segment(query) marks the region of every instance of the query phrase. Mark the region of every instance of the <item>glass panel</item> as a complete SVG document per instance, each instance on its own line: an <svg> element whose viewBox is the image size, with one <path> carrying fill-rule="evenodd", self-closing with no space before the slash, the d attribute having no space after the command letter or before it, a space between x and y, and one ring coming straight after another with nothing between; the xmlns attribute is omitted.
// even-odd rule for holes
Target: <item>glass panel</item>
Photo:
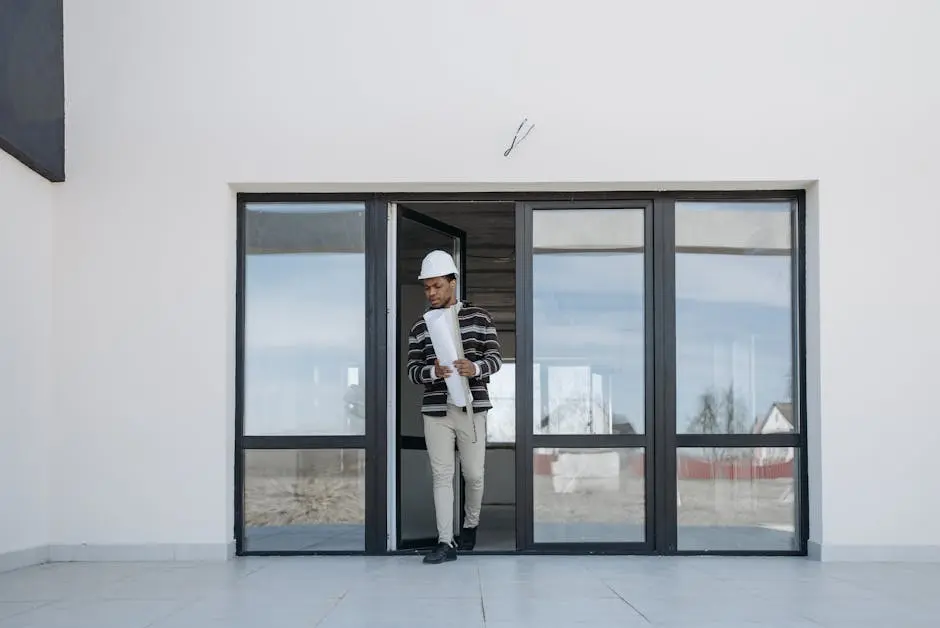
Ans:
<svg viewBox="0 0 940 628"><path fill-rule="evenodd" d="M429 458L426 450L400 449L400 456L400 528L399 532L402 542L425 540L435 544L438 537L433 497L432 477Z"/></svg>
<svg viewBox="0 0 940 628"><path fill-rule="evenodd" d="M489 389L490 398L493 407L488 413L486 422L487 438L487 443L515 443L515 414L516 410L515 399L516 382L515 363L505 359L500 370L490 378Z"/></svg>
<svg viewBox="0 0 940 628"><path fill-rule="evenodd" d="M408 338L413 325L424 313L428 306L422 282L417 279L423 258L428 252L438 249L451 252L459 267L460 239L403 216L399 222L398 237L399 248L397 261L399 301L399 335L402 349L399 353L400 365L399 408L398 429L401 436L418 438L422 441L411 441L407 447L399 450L400 461L398 485L399 489L399 537L404 547L436 543L438 537L434 510L432 478L428 454L423 444L424 430L422 413L423 387L412 384L406 377ZM455 511L459 504L460 486L455 479Z"/></svg>
<svg viewBox="0 0 940 628"><path fill-rule="evenodd" d="M486 452L485 467L485 485L481 515L480 519L482 523L479 528L476 549L483 551L511 551L516 549L515 520L516 490L515 450L488 448Z"/></svg>
<svg viewBox="0 0 940 628"><path fill-rule="evenodd" d="M364 551L365 454L363 450L245 450L245 480L244 511L245 531L244 546L247 551Z"/></svg>
<svg viewBox="0 0 940 628"><path fill-rule="evenodd" d="M364 205L358 204L254 204L247 206L245 278L245 435L361 435L365 433L364 392L365 306Z"/></svg>
<svg viewBox="0 0 940 628"><path fill-rule="evenodd" d="M453 253L458 264L459 238L436 230L410 219L402 219L399 224L399 253L397 262L399 294L399 334L401 346L399 353L400 368L399 405L400 409L399 426L401 435L424 437L424 432L421 411L424 387L412 384L407 377L408 341L411 328L426 312L428 305L422 282L418 278L422 261L428 252L439 249Z"/></svg>
<svg viewBox="0 0 940 628"><path fill-rule="evenodd" d="M676 416L678 433L784 433L796 430L792 401L791 203L676 203L676 351L677 355Z"/></svg>
<svg viewBox="0 0 940 628"><path fill-rule="evenodd" d="M535 366L534 405L536 412L534 434L641 434L644 430L644 217L643 209L565 210L533 211L533 345Z"/></svg>
<svg viewBox="0 0 940 628"><path fill-rule="evenodd" d="M799 549L796 531L796 481L798 465L793 448L730 448L690 449L678 449L678 550L706 550L791 551Z"/></svg>
<svg viewBox="0 0 940 628"><path fill-rule="evenodd" d="M541 543L643 542L645 538L645 466L643 449L557 449L539 448L534 450L534 541Z"/></svg>

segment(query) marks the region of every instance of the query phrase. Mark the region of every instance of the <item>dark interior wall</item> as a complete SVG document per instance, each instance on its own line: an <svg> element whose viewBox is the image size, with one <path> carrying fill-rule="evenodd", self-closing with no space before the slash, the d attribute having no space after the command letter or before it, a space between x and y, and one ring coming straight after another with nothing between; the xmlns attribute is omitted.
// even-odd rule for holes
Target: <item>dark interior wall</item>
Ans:
<svg viewBox="0 0 940 628"><path fill-rule="evenodd" d="M0 149L4 150L50 181L60 182L64 180L64 69L63 46L63 0L0 0Z"/></svg>

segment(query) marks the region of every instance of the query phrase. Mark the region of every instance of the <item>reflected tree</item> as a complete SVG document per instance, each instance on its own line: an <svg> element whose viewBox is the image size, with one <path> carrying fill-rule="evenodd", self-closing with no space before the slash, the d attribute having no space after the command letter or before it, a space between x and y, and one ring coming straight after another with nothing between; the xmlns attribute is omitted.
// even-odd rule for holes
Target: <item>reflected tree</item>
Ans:
<svg viewBox="0 0 940 628"><path fill-rule="evenodd" d="M746 405L743 400L737 397L733 383L728 388L718 391L712 388L708 389L700 395L697 413L688 421L688 432L703 434L732 434L749 432L747 415L744 409ZM715 459L726 459L749 455L749 450L737 449L715 448L710 456Z"/></svg>
<svg viewBox="0 0 940 628"><path fill-rule="evenodd" d="M718 432L718 427L719 403L717 395L714 390L710 389L700 395L699 404L699 408L696 415L689 422L688 427L688 431L693 433L710 434Z"/></svg>

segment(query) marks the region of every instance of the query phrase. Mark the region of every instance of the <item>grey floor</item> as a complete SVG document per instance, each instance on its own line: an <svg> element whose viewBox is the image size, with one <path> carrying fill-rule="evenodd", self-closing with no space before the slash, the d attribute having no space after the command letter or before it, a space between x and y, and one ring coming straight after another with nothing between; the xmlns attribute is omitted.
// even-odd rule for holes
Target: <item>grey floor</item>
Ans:
<svg viewBox="0 0 940 628"><path fill-rule="evenodd" d="M457 562L436 566L422 565L418 557L317 557L240 559L226 563L73 563L44 565L0 574L0 628L243 628L263 626L274 628L360 626L374 627L589 626L593 628L647 626L733 628L746 626L935 628L940 625L940 564L823 564L800 558L703 558L462 556Z"/></svg>

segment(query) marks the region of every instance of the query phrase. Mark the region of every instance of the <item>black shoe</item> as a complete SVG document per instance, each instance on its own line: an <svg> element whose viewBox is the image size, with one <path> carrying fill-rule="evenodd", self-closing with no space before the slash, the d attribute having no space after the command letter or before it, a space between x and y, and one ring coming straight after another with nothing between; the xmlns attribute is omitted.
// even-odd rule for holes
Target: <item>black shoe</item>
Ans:
<svg viewBox="0 0 940 628"><path fill-rule="evenodd" d="M433 550L424 557L423 562L426 564L439 564L446 562L457 560L457 553L456 548L445 543L439 543Z"/></svg>
<svg viewBox="0 0 940 628"><path fill-rule="evenodd" d="M471 551L474 549L476 542L476 538L477 528L475 527L470 528L464 527L461 532L458 543L458 549L461 551Z"/></svg>

